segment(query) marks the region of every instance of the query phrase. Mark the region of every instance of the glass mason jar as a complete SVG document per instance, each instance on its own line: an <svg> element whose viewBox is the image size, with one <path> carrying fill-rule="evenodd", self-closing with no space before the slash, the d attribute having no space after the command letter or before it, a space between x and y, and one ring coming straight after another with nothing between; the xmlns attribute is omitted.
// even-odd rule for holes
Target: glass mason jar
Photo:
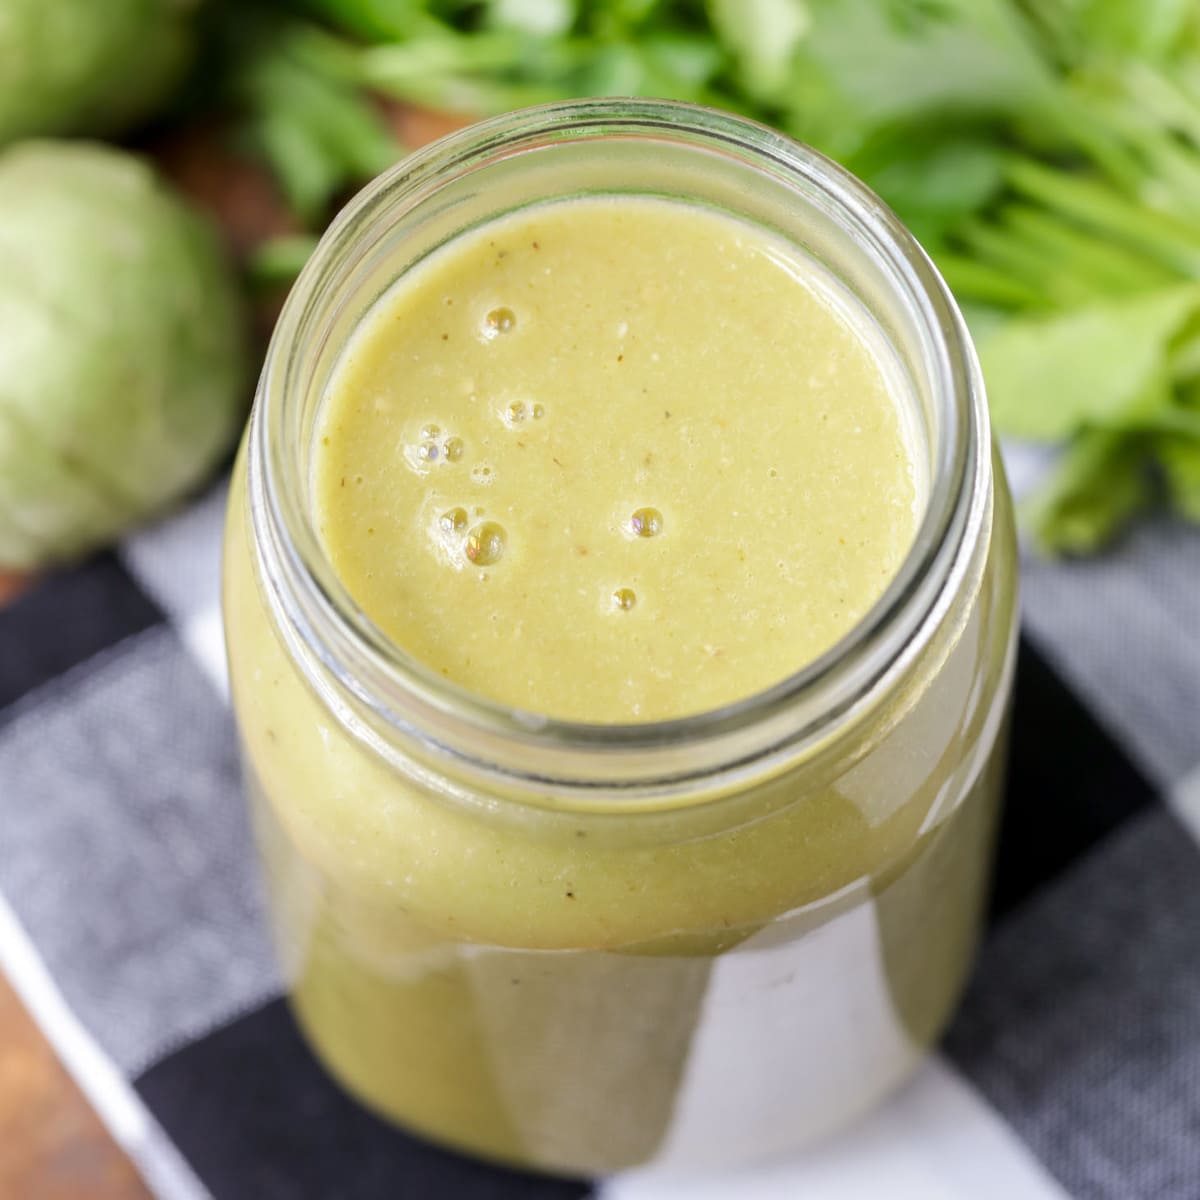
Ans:
<svg viewBox="0 0 1200 1200"><path fill-rule="evenodd" d="M233 695L278 942L298 1020L328 1070L371 1109L440 1142L498 1160L549 1170L604 1172L649 1162L690 1169L720 1167L789 1150L846 1122L904 1080L950 1017L969 967L985 900L1014 659L1016 567L1011 506L991 444L979 368L959 312L924 254L878 198L828 160L768 129L719 112L658 101L608 100L560 104L483 122L410 157L364 190L335 221L292 291L274 334L230 497L225 568L225 613ZM787 238L827 268L884 333L909 392L930 481L926 510L907 561L870 614L830 652L776 686L719 710L655 724L589 726L503 708L458 688L387 640L363 615L331 569L314 529L309 474L313 421L338 356L374 301L402 274L457 233L523 206L562 196L649 193L724 210Z"/></svg>

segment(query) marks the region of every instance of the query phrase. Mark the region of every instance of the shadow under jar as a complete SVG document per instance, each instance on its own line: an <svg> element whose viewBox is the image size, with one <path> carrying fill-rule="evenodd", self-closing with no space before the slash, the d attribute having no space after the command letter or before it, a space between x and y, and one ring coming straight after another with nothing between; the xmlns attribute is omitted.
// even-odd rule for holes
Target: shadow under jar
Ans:
<svg viewBox="0 0 1200 1200"><path fill-rule="evenodd" d="M829 161L767 129L723 114L662 101L584 101L518 113L472 127L410 158L365 189L336 220L293 290L275 332L231 491L223 588L232 690L277 937L296 1015L318 1056L351 1092L375 1111L445 1144L497 1160L553 1171L604 1172L650 1162L683 1169L718 1168L792 1150L847 1122L900 1084L949 1020L971 962L987 888L1014 658L1016 565L1010 501L991 445L979 369L960 315L920 248L873 195ZM441 245L502 215L559 197L665 197L729 214L786 241L839 283L889 347L929 484L913 544L879 601L832 649L776 685L717 710L651 723L581 724L521 712L469 694L393 643L363 614L332 567L313 520L313 436L338 358L383 293Z"/></svg>

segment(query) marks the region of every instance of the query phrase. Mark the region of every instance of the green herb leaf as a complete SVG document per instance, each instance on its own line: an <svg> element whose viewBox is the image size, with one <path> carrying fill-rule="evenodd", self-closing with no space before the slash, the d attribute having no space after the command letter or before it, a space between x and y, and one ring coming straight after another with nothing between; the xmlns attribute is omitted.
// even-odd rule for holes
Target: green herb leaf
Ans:
<svg viewBox="0 0 1200 1200"><path fill-rule="evenodd" d="M1031 13L1042 25L1063 58L1069 62L1086 61L1093 58L1134 56L1158 60L1164 59L1195 31L1196 11L1194 0L1104 0L1026 0Z"/></svg>
<svg viewBox="0 0 1200 1200"><path fill-rule="evenodd" d="M1175 435L1161 437L1155 441L1156 454L1162 469L1169 499L1175 510L1189 520L1200 524L1200 436Z"/></svg>
<svg viewBox="0 0 1200 1200"><path fill-rule="evenodd" d="M1018 8L1006 0L810 0L813 19L798 48L789 89L780 99L789 110L788 128L837 156L855 152L875 132L895 124L922 123L934 117L952 117L959 125L1045 109L1057 84ZM917 128L912 146L919 151L925 129Z"/></svg>
<svg viewBox="0 0 1200 1200"><path fill-rule="evenodd" d="M1048 482L1021 505L1021 514L1031 529L1036 547L1047 553L1088 554L1100 549L1151 503L1153 492L1142 442L1107 431L1090 430L1082 434L1067 450Z"/></svg>
<svg viewBox="0 0 1200 1200"><path fill-rule="evenodd" d="M427 0L298 0L296 7L306 10L313 16L322 18L348 33L371 40L400 39L428 30L433 21Z"/></svg>
<svg viewBox="0 0 1200 1200"><path fill-rule="evenodd" d="M1167 356L1174 340L1200 312L1200 285L1181 285L1122 302L1100 304L1048 317L1017 318L987 338L980 349L995 424L1005 434L1037 440L1055 440L1068 437L1087 425L1116 425L1169 402Z"/></svg>
<svg viewBox="0 0 1200 1200"><path fill-rule="evenodd" d="M336 194L382 171L400 156L401 148L356 80L362 69L359 48L314 27L294 21L273 28L250 22L241 58L234 62L227 88L245 114L244 135L269 163L292 210L305 221L318 222Z"/></svg>
<svg viewBox="0 0 1200 1200"><path fill-rule="evenodd" d="M916 144L909 134L882 139L855 157L854 168L897 211L903 213L906 223L926 242L939 241L944 231L994 200L1003 185L1005 152L993 140L934 130L924 145Z"/></svg>
<svg viewBox="0 0 1200 1200"><path fill-rule="evenodd" d="M529 36L550 38L564 36L570 31L578 15L578 0L490 0L487 7L489 24L495 27L517 31Z"/></svg>
<svg viewBox="0 0 1200 1200"><path fill-rule="evenodd" d="M764 97L773 97L785 89L790 79L792 60L812 21L811 6L804 0L709 0L707 8L715 32L737 63L743 80L752 93Z"/></svg>
<svg viewBox="0 0 1200 1200"><path fill-rule="evenodd" d="M296 278L316 247L318 239L314 234L277 235L258 246L248 260L245 266L248 279L253 287L272 289L290 285Z"/></svg>

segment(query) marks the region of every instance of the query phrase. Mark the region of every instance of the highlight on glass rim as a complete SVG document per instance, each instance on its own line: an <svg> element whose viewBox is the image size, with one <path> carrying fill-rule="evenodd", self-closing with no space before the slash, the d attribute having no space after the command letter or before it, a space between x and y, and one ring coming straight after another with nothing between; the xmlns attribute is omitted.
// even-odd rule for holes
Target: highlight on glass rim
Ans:
<svg viewBox="0 0 1200 1200"><path fill-rule="evenodd" d="M1197 1192L1192 1147L1200 816L1200 14L1176 0L345 0L0 0L0 1195L188 1198L848 1197L1190 1200Z"/></svg>

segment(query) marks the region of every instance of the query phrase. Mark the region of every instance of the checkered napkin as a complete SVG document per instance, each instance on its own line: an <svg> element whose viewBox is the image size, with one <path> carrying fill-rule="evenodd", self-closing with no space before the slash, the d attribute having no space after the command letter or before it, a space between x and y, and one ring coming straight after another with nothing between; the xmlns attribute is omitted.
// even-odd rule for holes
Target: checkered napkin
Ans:
<svg viewBox="0 0 1200 1200"><path fill-rule="evenodd" d="M599 1196L607 1200L1174 1200L1200 1199L1200 534L1166 523L1142 527L1111 556L1067 565L1027 561L1013 761L989 937L967 999L942 1048L895 1099L850 1133L803 1159L683 1184L641 1170L604 1180L553 1180L494 1169L433 1148L375 1121L333 1086L307 1053L286 1010L268 942L227 702L218 601L219 543L224 494L220 487L191 508L106 555L45 581L0 612L0 964L109 1127L161 1197L272 1200L403 1198L470 1200Z"/></svg>

